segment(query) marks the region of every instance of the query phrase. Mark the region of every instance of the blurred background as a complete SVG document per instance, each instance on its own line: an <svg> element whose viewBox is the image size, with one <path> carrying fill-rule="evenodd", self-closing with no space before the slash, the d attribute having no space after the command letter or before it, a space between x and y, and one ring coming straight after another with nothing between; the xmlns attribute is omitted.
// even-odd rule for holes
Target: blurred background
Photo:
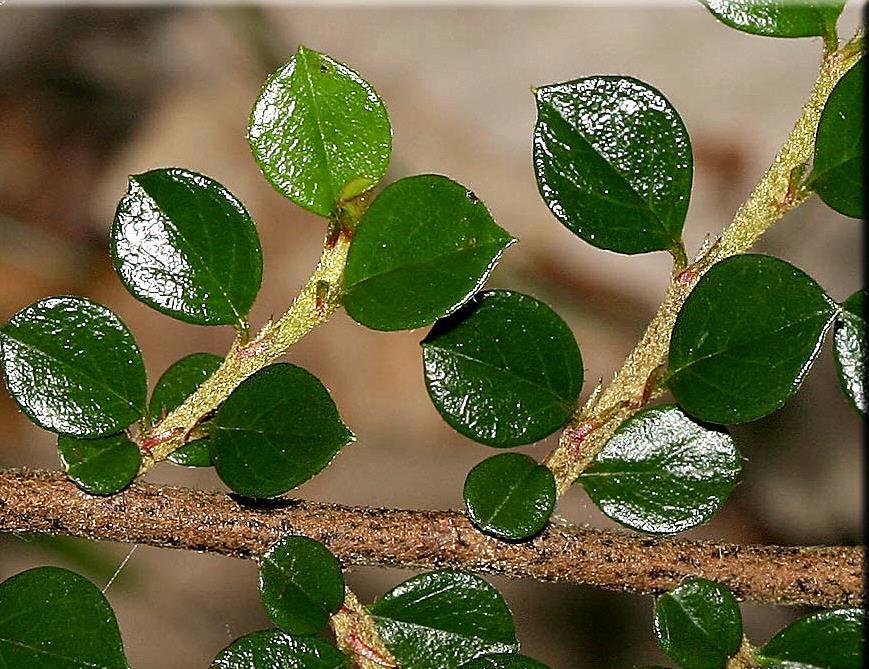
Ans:
<svg viewBox="0 0 869 669"><path fill-rule="evenodd" d="M184 166L217 178L241 199L257 221L265 254L264 286L250 319L255 326L284 311L317 259L325 223L280 197L260 175L245 140L248 112L266 75L289 58L300 42L349 64L374 84L389 108L394 130L394 158L386 181L416 173L444 173L470 187L486 202L498 222L522 241L507 252L489 284L528 292L551 303L572 327L584 354L587 396L599 376L607 380L637 339L663 296L671 265L667 253L628 257L593 249L556 222L538 197L530 160L535 108L529 87L595 74L631 74L659 88L680 112L692 137L695 161L694 190L685 233L689 253L727 223L788 132L813 84L821 46L816 40L779 40L748 36L719 25L699 4L553 7L362 7L32 8L0 6L0 321L47 294L82 294L109 305L130 325L146 355L151 385L174 360L196 351L226 352L232 329L188 326L155 313L126 294L110 265L106 242L116 203L126 189L126 176L162 166ZM412 507L460 507L463 477L492 451L456 435L439 417L424 392L419 345L425 332L379 333L362 329L341 313L294 348L288 358L312 371L330 388L343 416L359 437L326 471L297 491L300 497L354 504ZM799 544L861 542L862 460L861 423L838 391L828 342L801 393L783 409L764 420L732 430L746 459L742 482L719 517L688 536L740 542ZM131 666L139 669L204 667L231 639L268 625L258 600L256 566L239 560L140 546L107 593L119 616ZM652 598L567 585L512 582L495 578L514 610L524 651L557 669L624 667L665 661L652 640ZM861 225L811 200L768 233L758 250L782 256L812 274L837 301L861 287ZM130 548L70 539L0 535L0 580L31 566L54 563L75 569L103 586ZM29 424L6 394L0 392L0 467L59 467L53 437ZM799 612L793 609L744 605L747 634L759 644ZM351 571L348 585L369 601L411 573L367 568ZM563 497L557 512L571 522L613 527L578 488ZM148 474L151 481L223 489L214 473L164 465ZM841 34L850 35L860 16L852 5L841 20ZM553 445L551 439L522 450L542 459Z"/></svg>

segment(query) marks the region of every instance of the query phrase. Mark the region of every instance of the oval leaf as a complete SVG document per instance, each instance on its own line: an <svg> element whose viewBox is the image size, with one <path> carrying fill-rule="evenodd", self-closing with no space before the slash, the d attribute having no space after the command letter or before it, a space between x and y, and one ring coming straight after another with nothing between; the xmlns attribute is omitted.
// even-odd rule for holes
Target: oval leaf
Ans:
<svg viewBox="0 0 869 669"><path fill-rule="evenodd" d="M748 254L731 257L716 264L702 277L684 304L676 320L670 343L668 384L679 403L687 412L702 420L722 424L740 423L757 419L778 409L795 394L817 355L821 342L837 311L836 307L814 280L797 268L779 259L762 255Z"/></svg>
<svg viewBox="0 0 869 669"><path fill-rule="evenodd" d="M350 665L346 657L333 645L314 637L294 637L277 630L264 630L244 636L238 639L220 653L210 667L214 669L349 669Z"/></svg>
<svg viewBox="0 0 869 669"><path fill-rule="evenodd" d="M369 607L379 634L390 651L403 669L454 669L480 656L495 653L512 653L518 649L512 616L500 593L484 580L470 573L445 570L423 574L407 580L379 599Z"/></svg>
<svg viewBox="0 0 869 669"><path fill-rule="evenodd" d="M96 439L81 439L63 435L58 438L58 448L63 469L78 486L91 493L101 495L113 494L125 488L137 476L141 460L141 454L138 447L123 433Z"/></svg>
<svg viewBox="0 0 869 669"><path fill-rule="evenodd" d="M345 585L340 564L328 549L318 542L303 536L289 536L272 546L262 557L260 563L260 590L263 603L269 617L276 626L292 634L307 635L314 634L327 626L330 615L338 611L344 601Z"/></svg>
<svg viewBox="0 0 869 669"><path fill-rule="evenodd" d="M209 425L210 453L218 475L235 492L251 498L266 498L280 495L308 480L324 468L344 446L353 440L353 435L341 420L336 407L326 389L318 379L302 368L285 362L265 367L241 383L224 402Z"/></svg>
<svg viewBox="0 0 869 669"><path fill-rule="evenodd" d="M807 669L859 669L865 666L863 662L863 613L858 609L840 609L829 611L824 611L799 619L778 633L760 650L760 654L769 661Z"/></svg>
<svg viewBox="0 0 869 669"><path fill-rule="evenodd" d="M178 168L153 170L130 178L128 191L118 205L111 233L111 251L115 268L123 283L135 298L165 314L186 322L203 325L242 324L260 288L262 273L262 251L254 224L243 205L223 186L206 176Z"/></svg>
<svg viewBox="0 0 869 669"><path fill-rule="evenodd" d="M845 74L832 91L822 112L817 131L812 172L808 184L828 206L847 216L863 219L867 217L865 194L865 82L865 56Z"/></svg>
<svg viewBox="0 0 869 669"><path fill-rule="evenodd" d="M838 376L842 390L856 410L865 417L869 408L866 390L866 364L867 358L866 339L867 335L865 313L865 290L861 290L851 296L843 304L834 326L834 354Z"/></svg>
<svg viewBox="0 0 869 669"><path fill-rule="evenodd" d="M538 88L535 92L538 115L533 137L533 160L540 194L557 219L585 241L599 248L630 254L661 250L682 254L681 233L690 198L693 165L690 141L682 120L662 94L651 86L630 77L596 76Z"/></svg>
<svg viewBox="0 0 869 669"><path fill-rule="evenodd" d="M347 66L327 56L300 46L294 57L268 79L260 93L251 114L248 137L254 156L265 176L279 192L301 206L324 217L332 214L340 200L351 199L369 189L382 178L388 165L392 142L391 129L386 109L372 86Z"/></svg>
<svg viewBox="0 0 869 669"><path fill-rule="evenodd" d="M691 579L685 581L672 591L658 598L655 607L655 631L660 646L668 657L685 669L723 669L729 658L739 651L743 638L741 613L737 602L728 589L721 585L704 579Z"/></svg>
<svg viewBox="0 0 869 669"><path fill-rule="evenodd" d="M108 602L99 589L86 579L70 571L54 567L38 567L13 576L0 584L0 666L18 669L67 669L82 667L97 667L101 669L128 669L116 618Z"/></svg>
<svg viewBox="0 0 869 669"><path fill-rule="evenodd" d="M556 499L556 490L554 477L550 469L537 463L532 457L517 453L503 453L486 459L474 467L467 476L463 493L468 515L473 524L483 531L502 539L521 540L529 538L542 530L552 513Z"/></svg>
<svg viewBox="0 0 869 669"><path fill-rule="evenodd" d="M430 398L443 417L454 429L476 441L495 447L508 447L535 442L553 433L565 424L574 412L583 382L583 365L579 348L567 324L547 305L527 295L502 290L479 293L467 306L448 318L438 321L422 343L425 381Z"/></svg>
<svg viewBox="0 0 869 669"><path fill-rule="evenodd" d="M462 666L461 669L550 669L546 665L526 656L512 653L501 653L497 654L487 655L476 659Z"/></svg>
<svg viewBox="0 0 869 669"><path fill-rule="evenodd" d="M8 390L31 420L47 430L84 437L104 436L124 429L143 416L147 389L145 369L140 350L128 329L114 313L104 306L81 297L61 296L47 298L31 305L14 315L0 330L3 366Z"/></svg>
<svg viewBox="0 0 869 669"><path fill-rule="evenodd" d="M740 457L731 437L724 431L707 428L693 421L673 404L643 410L621 424L590 467L582 474L579 480L593 501L606 515L628 527L647 533L671 533L680 532L708 521L721 507L734 488L741 468Z"/></svg>
<svg viewBox="0 0 869 669"><path fill-rule="evenodd" d="M714 16L726 24L743 32L764 36L781 37L802 37L835 35L836 22L847 0L700 0Z"/></svg>

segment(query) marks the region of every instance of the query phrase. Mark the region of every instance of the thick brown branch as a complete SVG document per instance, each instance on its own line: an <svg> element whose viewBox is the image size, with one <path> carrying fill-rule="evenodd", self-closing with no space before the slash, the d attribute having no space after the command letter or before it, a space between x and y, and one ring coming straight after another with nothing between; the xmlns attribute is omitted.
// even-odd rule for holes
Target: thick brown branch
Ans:
<svg viewBox="0 0 869 669"><path fill-rule="evenodd" d="M641 593L654 593L672 588L685 576L701 576L726 584L738 597L758 602L823 606L859 606L862 602L863 549L859 547L791 547L723 544L675 539L656 539L618 532L554 525L530 542L517 544L502 543L475 530L460 511L359 508L284 499L263 504L244 503L225 494L139 483L112 498L86 495L57 471L0 470L0 531L48 533L203 551L245 558L255 557L285 533L303 534L322 542L346 565L370 565L421 568L452 567L519 578L578 583Z"/></svg>

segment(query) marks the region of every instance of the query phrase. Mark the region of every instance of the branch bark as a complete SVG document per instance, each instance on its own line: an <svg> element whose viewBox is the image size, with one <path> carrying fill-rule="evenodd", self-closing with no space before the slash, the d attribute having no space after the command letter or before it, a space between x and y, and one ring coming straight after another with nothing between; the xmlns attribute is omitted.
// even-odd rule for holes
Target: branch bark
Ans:
<svg viewBox="0 0 869 669"><path fill-rule="evenodd" d="M627 533L553 524L532 541L512 545L478 532L459 511L365 508L284 499L261 503L246 502L225 494L135 482L124 492L107 498L84 494L59 471L6 470L0 472L0 532L34 532L211 552L241 558L255 558L285 534L302 534L324 543L345 566L359 565L431 569L449 567L519 578L575 583L646 594L669 590L687 576L703 577L726 584L738 598L764 603L829 607L862 605L863 547L794 547L726 544L669 538L651 538Z"/></svg>

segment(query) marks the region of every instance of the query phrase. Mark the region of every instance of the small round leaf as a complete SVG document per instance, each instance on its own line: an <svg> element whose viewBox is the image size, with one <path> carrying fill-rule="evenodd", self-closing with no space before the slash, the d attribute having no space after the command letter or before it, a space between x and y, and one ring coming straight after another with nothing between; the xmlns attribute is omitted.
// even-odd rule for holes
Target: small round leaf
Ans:
<svg viewBox="0 0 869 669"><path fill-rule="evenodd" d="M381 179L388 165L392 143L391 129L386 109L372 86L349 67L323 54L300 46L294 57L267 80L253 108L250 119L248 137L254 156L265 176L279 192L301 206L321 216L331 215L341 199L351 199L369 189Z"/></svg>
<svg viewBox="0 0 869 669"><path fill-rule="evenodd" d="M837 311L837 307L812 278L787 262L766 255L746 254L728 258L714 265L700 280L684 304L676 320L670 342L668 385L681 406L689 413L702 420L722 424L741 423L757 419L778 409L797 391L817 355L821 342Z"/></svg>
<svg viewBox="0 0 869 669"><path fill-rule="evenodd" d="M222 405L209 425L209 448L218 476L236 493L253 498L267 498L280 495L308 480L323 469L345 445L353 440L353 435L341 420L335 405L322 383L306 370L288 363L279 363L267 367L252 375L238 386Z"/></svg>
<svg viewBox="0 0 869 669"><path fill-rule="evenodd" d="M99 495L111 495L125 488L137 475L141 461L141 454L138 447L123 432L112 436L94 439L83 439L62 435L58 439L58 448L63 468L74 482L85 491Z"/></svg>
<svg viewBox="0 0 869 669"><path fill-rule="evenodd" d="M867 348L866 343L867 334L865 312L865 304L866 290L861 290L849 297L843 304L834 326L834 354L839 381L843 391L856 410L865 418L869 405L866 389Z"/></svg>
<svg viewBox="0 0 869 669"><path fill-rule="evenodd" d="M462 666L460 669L550 669L546 665L526 656L513 653L500 653L480 657Z"/></svg>
<svg viewBox="0 0 869 669"><path fill-rule="evenodd" d="M83 437L95 437L116 433L143 417L147 392L145 368L141 353L131 333L116 315L104 306L80 297L62 296L46 298L19 311L0 330L3 366L8 390L31 420L46 430Z"/></svg>
<svg viewBox="0 0 869 669"><path fill-rule="evenodd" d="M221 652L211 665L212 669L349 669L349 661L338 649L323 640L313 637L293 637L276 629L255 632L238 639Z"/></svg>
<svg viewBox="0 0 869 669"><path fill-rule="evenodd" d="M522 540L533 536L542 530L552 513L556 499L556 490L554 477L550 469L537 463L532 457L517 453L503 453L491 457L476 465L469 473L465 482L463 494L469 518L480 530L505 540Z"/></svg>
<svg viewBox="0 0 869 669"><path fill-rule="evenodd" d="M695 422L673 404L643 410L621 424L590 467L584 471L579 480L597 506L608 516L628 527L647 533L670 533L681 532L708 521L720 509L735 486L741 467L740 456L729 434L723 431L705 427Z"/></svg>
<svg viewBox="0 0 869 669"><path fill-rule="evenodd" d="M568 326L549 306L529 296L510 291L494 290L480 293L468 304L456 313L437 322L422 344L426 387L434 405L449 425L471 439L495 447L509 447L535 442L555 432L569 420L575 409L583 381L583 369L580 351Z"/></svg>
<svg viewBox="0 0 869 669"><path fill-rule="evenodd" d="M260 589L262 601L271 621L278 627L291 634L308 635L316 633L327 626L330 616L341 607L345 594L345 586L340 563L321 543L303 536L289 536L272 546L262 557L260 563Z"/></svg>
<svg viewBox="0 0 869 669"><path fill-rule="evenodd" d="M864 631L863 614L859 609L841 609L824 611L801 618L779 632L760 650L760 654L772 663L808 669L860 669L865 666L863 660Z"/></svg>
<svg viewBox="0 0 869 669"><path fill-rule="evenodd" d="M203 175L177 168L155 170L130 177L128 191L118 205L111 233L111 251L115 268L123 283L135 298L165 314L186 322L203 325L242 324L260 288L262 273L262 251L254 224L243 205L221 184Z"/></svg>
<svg viewBox="0 0 869 669"><path fill-rule="evenodd" d="M847 0L700 0L714 16L729 26L744 32L762 36L781 37L799 37L822 36L835 33L836 22Z"/></svg>

